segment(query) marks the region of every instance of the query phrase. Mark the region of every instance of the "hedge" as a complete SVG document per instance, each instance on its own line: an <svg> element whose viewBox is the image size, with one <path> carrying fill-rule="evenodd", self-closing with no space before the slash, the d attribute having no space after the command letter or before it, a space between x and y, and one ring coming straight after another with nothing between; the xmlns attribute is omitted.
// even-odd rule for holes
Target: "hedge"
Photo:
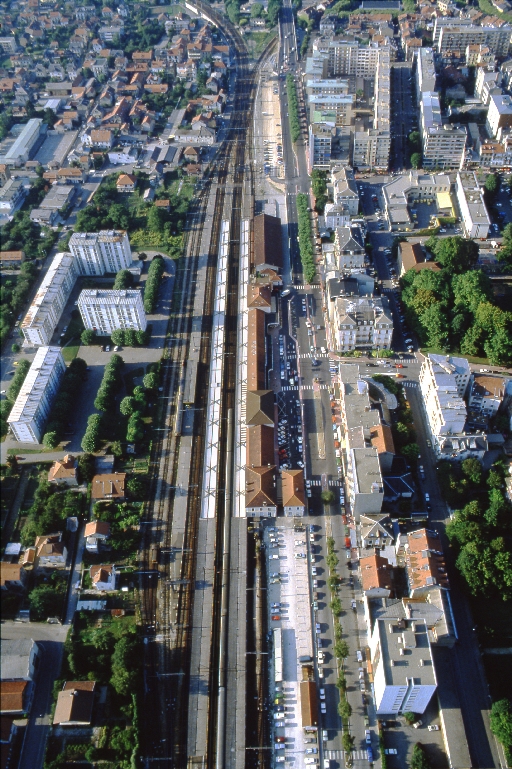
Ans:
<svg viewBox="0 0 512 769"><path fill-rule="evenodd" d="M15 374L7 391L6 400L7 400L14 405L31 365L30 361L26 359L22 359L19 363Z"/></svg>
<svg viewBox="0 0 512 769"><path fill-rule="evenodd" d="M151 313L154 311L158 297L158 293L165 266L162 257L155 256L152 261L148 271L148 275L145 286L144 295L144 309L147 313Z"/></svg>
<svg viewBox="0 0 512 769"><path fill-rule="evenodd" d="M311 283L315 280L316 270L314 259L314 252L312 238L312 231L309 210L309 205L308 196L301 192L297 197L299 244L300 253L305 283Z"/></svg>

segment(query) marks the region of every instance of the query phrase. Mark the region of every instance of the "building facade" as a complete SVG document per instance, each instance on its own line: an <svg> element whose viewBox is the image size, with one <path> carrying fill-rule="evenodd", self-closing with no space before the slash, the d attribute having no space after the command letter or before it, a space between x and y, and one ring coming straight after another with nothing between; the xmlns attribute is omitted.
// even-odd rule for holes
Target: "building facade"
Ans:
<svg viewBox="0 0 512 769"><path fill-rule="evenodd" d="M488 237L491 222L487 210L482 192L475 173L471 171L461 171L457 174L456 185L456 194L462 218L462 223L465 236L469 238L477 238L484 239Z"/></svg>
<svg viewBox="0 0 512 769"><path fill-rule="evenodd" d="M120 270L128 268L132 262L132 255L128 235L125 231L105 231L94 233L73 233L69 243L69 248L77 263L79 274L90 276L108 273L116 273Z"/></svg>
<svg viewBox="0 0 512 769"><path fill-rule="evenodd" d="M16 440L27 443L41 443L44 432L44 427L47 420L66 368L62 354L61 349L57 347L39 347L7 421Z"/></svg>
<svg viewBox="0 0 512 769"><path fill-rule="evenodd" d="M434 442L438 443L441 436L462 434L467 416L466 407L463 397L469 384L471 373L467 359L430 354L424 358L420 373L419 382L429 429Z"/></svg>
<svg viewBox="0 0 512 769"><path fill-rule="evenodd" d="M146 330L147 322L143 304L141 290L109 290L89 289L81 292L78 301L78 306L85 328L94 330L100 335L110 335L115 329L125 329Z"/></svg>
<svg viewBox="0 0 512 769"><path fill-rule="evenodd" d="M22 332L27 342L37 346L48 346L66 304L76 282L77 275L75 259L68 253L58 253L54 258L28 311L21 325Z"/></svg>

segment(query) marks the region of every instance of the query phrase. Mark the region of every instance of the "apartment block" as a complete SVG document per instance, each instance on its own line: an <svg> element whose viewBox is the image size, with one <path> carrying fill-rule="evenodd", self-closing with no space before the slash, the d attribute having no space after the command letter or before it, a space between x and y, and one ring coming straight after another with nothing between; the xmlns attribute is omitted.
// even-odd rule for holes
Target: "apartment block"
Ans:
<svg viewBox="0 0 512 769"><path fill-rule="evenodd" d="M434 53L432 48L420 48L417 53L416 62L416 76L417 92L419 93L435 91L436 81L436 74L434 62Z"/></svg>
<svg viewBox="0 0 512 769"><path fill-rule="evenodd" d="M30 344L38 346L48 346L67 302L75 284L77 276L76 263L70 253L58 253L53 259L51 264L21 325L21 329L26 341Z"/></svg>
<svg viewBox="0 0 512 769"><path fill-rule="evenodd" d="M466 51L468 46L477 45L484 45L488 47L490 52L499 57L506 57L509 52L512 29L508 24L498 27L482 27L461 25L458 20L454 24L442 27L437 44L437 52L445 62L465 60Z"/></svg>
<svg viewBox="0 0 512 769"><path fill-rule="evenodd" d="M484 200L483 193L480 187L475 173L471 171L458 171L456 182L456 194L462 218L462 223L465 236L469 238L478 238L483 239L487 238L490 230L490 220Z"/></svg>
<svg viewBox="0 0 512 769"><path fill-rule="evenodd" d="M507 94L502 94L498 95L490 95L489 107L487 115L486 126L490 136L496 138L500 130L512 128L512 97Z"/></svg>
<svg viewBox="0 0 512 769"><path fill-rule="evenodd" d="M26 443L41 443L44 433L44 427L48 418L66 368L60 348L44 346L38 349L7 421L16 440Z"/></svg>
<svg viewBox="0 0 512 769"><path fill-rule="evenodd" d="M108 273L116 273L120 270L128 268L132 262L132 255L128 236L125 231L110 231L106 230L95 233L73 233L69 243L69 249L77 262L79 274L90 276Z"/></svg>
<svg viewBox="0 0 512 769"><path fill-rule="evenodd" d="M342 226L336 228L335 235L334 249L337 267L339 271L350 271L356 269L364 269L367 257L362 233L359 227L355 226Z"/></svg>
<svg viewBox="0 0 512 769"><path fill-rule="evenodd" d="M448 16L440 16L435 18L434 22L433 39L433 49L437 48L443 27L449 27L455 24L459 27L474 27L473 21L469 18L455 18Z"/></svg>
<svg viewBox="0 0 512 769"><path fill-rule="evenodd" d="M405 556L406 574L410 597L415 598L419 595L426 593L433 587L439 587L445 589L449 589L449 583L440 535L435 530L422 529L408 533L405 548Z"/></svg>
<svg viewBox="0 0 512 769"><path fill-rule="evenodd" d="M423 168L459 168L463 165L467 135L465 126L458 126L450 123L442 124L441 109L438 94L434 92L426 92L421 94L421 102L420 106L421 116L420 124L423 148Z"/></svg>
<svg viewBox="0 0 512 769"><path fill-rule="evenodd" d="M373 168L377 170L387 170L389 162L389 158L391 143L391 134L389 130L381 131L377 129L368 128L368 129L354 132L353 143L353 166L360 168Z"/></svg>
<svg viewBox="0 0 512 769"><path fill-rule="evenodd" d="M28 191L23 184L22 179L14 179L10 178L0 190L0 213L11 217L21 206L24 201Z"/></svg>
<svg viewBox="0 0 512 769"><path fill-rule="evenodd" d="M485 106L489 106L491 96L502 94L500 83L502 75L498 72L490 71L483 67L479 67L476 73L475 94L482 102Z"/></svg>
<svg viewBox="0 0 512 769"><path fill-rule="evenodd" d="M369 641L374 679L373 686L377 715L398 715L408 711L417 714L424 713L437 688L437 684L427 625L424 619L409 620L405 618L396 620L377 619L370 630Z"/></svg>
<svg viewBox="0 0 512 769"><path fill-rule="evenodd" d="M462 434L467 418L466 406L463 397L467 389L470 379L471 371L467 360L463 358L430 354L425 357L421 368L419 382L429 429L434 441L444 435L453 435Z"/></svg>
<svg viewBox="0 0 512 769"><path fill-rule="evenodd" d="M336 135L336 129L334 125L330 123L314 123L309 125L309 168L329 169L332 153L332 147L333 141Z"/></svg>
<svg viewBox="0 0 512 769"><path fill-rule="evenodd" d="M353 171L344 167L339 168L334 168L331 173L331 181L333 188L334 205L342 205L346 207L350 215L355 216L359 210L359 195L353 172Z"/></svg>
<svg viewBox="0 0 512 769"><path fill-rule="evenodd" d="M85 328L94 330L100 335L110 335L115 329L125 329L146 330L147 322L143 304L141 290L109 290L89 289L81 292L78 301L78 306Z"/></svg>

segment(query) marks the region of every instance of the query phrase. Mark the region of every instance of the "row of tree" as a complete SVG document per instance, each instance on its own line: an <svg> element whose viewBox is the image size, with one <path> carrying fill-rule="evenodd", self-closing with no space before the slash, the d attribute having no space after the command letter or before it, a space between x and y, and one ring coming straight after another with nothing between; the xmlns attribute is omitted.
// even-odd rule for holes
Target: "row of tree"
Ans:
<svg viewBox="0 0 512 769"><path fill-rule="evenodd" d="M15 319L22 308L25 304L29 291L37 275L37 270L36 265L32 262L24 262L18 274L7 276L2 281L0 289L0 344L3 345L9 334Z"/></svg>
<svg viewBox="0 0 512 769"><path fill-rule="evenodd" d="M151 337L151 328L149 325L146 330L122 329L116 329L111 333L110 338L114 345L121 345L125 347L130 347L147 346ZM81 344L87 346L95 344L104 344L104 337L98 337L96 331L91 329L85 329L81 335Z"/></svg>
<svg viewBox="0 0 512 769"><path fill-rule="evenodd" d="M154 310L156 306L160 286L165 267L165 263L163 258L159 256L153 257L153 259L149 267L147 280L146 280L144 292L144 308L147 314L151 314Z"/></svg>
<svg viewBox="0 0 512 769"><path fill-rule="evenodd" d="M323 214L325 206L328 200L327 187L327 172L314 169L311 174L312 185L312 189L315 200L315 209L319 214Z"/></svg>
<svg viewBox="0 0 512 769"><path fill-rule="evenodd" d="M115 398L119 392L123 384L122 376L121 372L124 365L124 361L120 355L113 354L105 368L103 377L94 402L95 408L102 412L113 411ZM83 451L92 453L98 450L101 442L102 418L101 414L91 414L88 419L86 430L82 439L81 446Z"/></svg>
<svg viewBox="0 0 512 769"><path fill-rule="evenodd" d="M489 279L482 271L474 269L478 259L478 244L460 237L436 238L432 237L425 244L441 267L439 271L423 270L418 272L408 271L402 278L402 299L410 323L422 344L445 351L456 350L464 355L475 356L485 355L492 364L505 364L512 360L512 313L500 309L494 302L493 290Z"/></svg>
<svg viewBox="0 0 512 769"><path fill-rule="evenodd" d="M299 108L297 92L295 82L292 75L288 74L286 79L288 102L290 131L292 140L294 143L300 138L300 125Z"/></svg>
<svg viewBox="0 0 512 769"><path fill-rule="evenodd" d="M296 199L298 215L298 224L299 246L304 278L305 283L311 283L315 280L316 273L310 216L308 195L299 192Z"/></svg>
<svg viewBox="0 0 512 769"><path fill-rule="evenodd" d="M453 518L447 526L447 535L458 550L457 566L464 578L472 595L498 596L505 600L512 599L512 506L505 495L504 469L497 463L486 476L477 459L467 459L462 464L462 473L467 478L466 499L472 499L455 512Z"/></svg>
<svg viewBox="0 0 512 769"><path fill-rule="evenodd" d="M127 442L131 443L142 440L144 433L144 424L143 419L144 413L147 407L147 391L153 391L158 388L159 380L158 371L150 371L143 377L143 386L135 386L132 396L127 396L120 402L120 413L128 418L126 437Z"/></svg>
<svg viewBox="0 0 512 769"><path fill-rule="evenodd" d="M43 443L46 447L51 449L56 448L62 439L66 430L70 416L74 411L84 381L86 377L87 365L83 359L79 358L75 358L70 364L65 373L57 396L53 404L43 439Z"/></svg>

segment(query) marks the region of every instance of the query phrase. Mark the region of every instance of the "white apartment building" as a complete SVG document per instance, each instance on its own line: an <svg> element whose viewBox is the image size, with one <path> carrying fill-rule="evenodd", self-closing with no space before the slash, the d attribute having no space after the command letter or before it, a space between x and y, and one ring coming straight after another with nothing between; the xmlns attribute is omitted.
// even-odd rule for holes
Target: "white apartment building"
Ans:
<svg viewBox="0 0 512 769"><path fill-rule="evenodd" d="M5 215L12 216L21 206L27 194L27 189L24 185L22 179L14 179L10 178L0 190L0 212Z"/></svg>
<svg viewBox="0 0 512 769"><path fill-rule="evenodd" d="M381 131L377 129L368 128L362 131L355 131L353 137L353 166L359 168L374 168L378 170L387 170L389 162L389 158L391 143L391 135L389 130Z"/></svg>
<svg viewBox="0 0 512 769"><path fill-rule="evenodd" d="M377 448L364 448L354 448L347 451L347 489L352 511L357 519L360 515L381 513L384 494L384 489Z"/></svg>
<svg viewBox="0 0 512 769"><path fill-rule="evenodd" d="M442 436L463 434L467 416L466 407L463 397L466 392L470 379L471 373L468 361L463 358L430 354L424 360L420 372L419 383L428 424L434 443Z"/></svg>
<svg viewBox="0 0 512 769"><path fill-rule="evenodd" d="M460 27L473 27L473 21L468 18L459 18L455 19L454 17L446 16L440 16L435 18L434 22L433 39L433 47L436 48L443 28L451 26L455 24Z"/></svg>
<svg viewBox="0 0 512 769"><path fill-rule="evenodd" d="M473 171L458 171L456 182L456 194L461 214L464 233L466 237L484 239L488 237L491 222L485 204L482 190L480 188L476 175Z"/></svg>
<svg viewBox="0 0 512 769"><path fill-rule="evenodd" d="M48 418L66 368L60 348L44 346L38 349L12 410L7 420L14 436L19 442L40 444L43 437L45 424Z"/></svg>
<svg viewBox="0 0 512 769"><path fill-rule="evenodd" d="M507 387L512 380L499 376L495 376L483 373L473 375L468 395L468 410L471 416L481 417L485 419L491 419L496 415L505 397Z"/></svg>
<svg viewBox="0 0 512 769"><path fill-rule="evenodd" d="M309 168L328 169L330 165L332 150L332 144L336 134L336 129L333 123L315 123L309 125Z"/></svg>
<svg viewBox="0 0 512 769"><path fill-rule="evenodd" d="M56 254L21 325L21 329L26 341L30 344L38 346L48 346L67 302L75 284L77 276L76 264L70 253L60 253Z"/></svg>
<svg viewBox="0 0 512 769"><path fill-rule="evenodd" d="M508 129L512 128L512 97L506 93L499 95L490 95L486 124L487 129L491 137L496 138L500 129Z"/></svg>
<svg viewBox="0 0 512 769"><path fill-rule="evenodd" d="M436 75L434 61L434 53L432 48L420 48L417 53L417 63L416 74L417 92L419 93L435 91L436 81Z"/></svg>
<svg viewBox="0 0 512 769"><path fill-rule="evenodd" d="M488 106L492 95L501 95L502 92L500 86L502 75L503 73L491 71L483 67L478 67L476 73L475 94L482 102L486 106Z"/></svg>
<svg viewBox="0 0 512 769"><path fill-rule="evenodd" d="M125 231L104 230L96 233L73 233L69 243L69 248L78 265L78 270L81 275L93 276L108 273L116 273L120 270L128 268L132 262L132 255L128 236Z"/></svg>
<svg viewBox="0 0 512 769"><path fill-rule="evenodd" d="M393 332L393 324L392 315L387 297L364 297L340 297L335 300L334 307L334 336L336 347L340 352L358 349L390 349Z"/></svg>
<svg viewBox="0 0 512 769"><path fill-rule="evenodd" d="M142 294L141 290L109 290L89 289L81 292L78 301L78 306L85 328L94 330L100 335L110 335L115 329L125 329L146 330L147 322L143 305Z"/></svg>
<svg viewBox="0 0 512 769"><path fill-rule="evenodd" d="M465 126L458 126L448 123L443 125L442 121L440 104L438 94L434 92L422 92L420 106L421 116L420 125L423 148L423 167L427 169L432 168L459 168L463 165L467 134Z"/></svg>
<svg viewBox="0 0 512 769"><path fill-rule="evenodd" d="M437 687L436 679L427 625L424 619L390 619L376 619L371 630L369 641L374 679L373 683L377 716L398 715L408 711L419 714L424 713Z"/></svg>

